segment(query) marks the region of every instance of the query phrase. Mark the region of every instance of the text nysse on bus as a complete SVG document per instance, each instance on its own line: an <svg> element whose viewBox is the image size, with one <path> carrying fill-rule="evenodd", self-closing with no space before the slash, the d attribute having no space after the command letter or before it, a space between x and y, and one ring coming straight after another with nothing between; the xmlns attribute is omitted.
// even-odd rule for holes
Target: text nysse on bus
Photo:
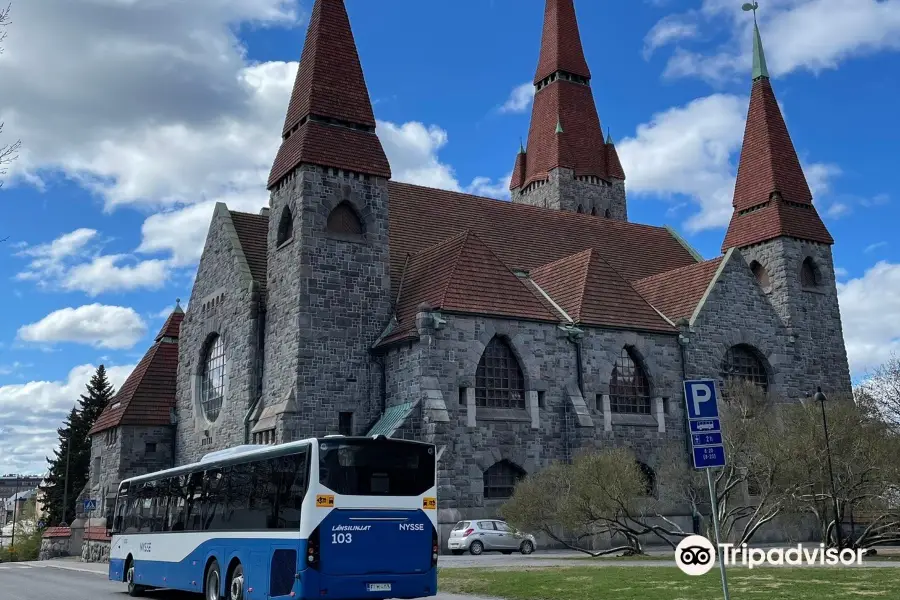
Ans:
<svg viewBox="0 0 900 600"><path fill-rule="evenodd" d="M274 446L244 446L206 456L200 462L122 481L118 492L113 521L109 573L110 580L126 582L131 596L156 587L203 593L207 599L252 600L319 598L344 599L375 598L416 598L436 595L438 554L435 447L431 444L378 437L335 437L311 439Z"/></svg>

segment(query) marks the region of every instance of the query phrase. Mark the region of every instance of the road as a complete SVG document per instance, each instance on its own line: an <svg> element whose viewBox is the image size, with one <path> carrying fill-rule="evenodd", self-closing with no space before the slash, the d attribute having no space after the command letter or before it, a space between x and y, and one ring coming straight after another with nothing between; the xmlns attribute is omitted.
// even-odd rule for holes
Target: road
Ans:
<svg viewBox="0 0 900 600"><path fill-rule="evenodd" d="M43 565L39 563L0 563L0 597L4 600L46 600L62 598L69 600L124 600L128 598L124 585L108 581L105 572L93 572L73 570L80 567L80 563L72 562L72 568L60 568ZM156 591L147 593L146 598L150 600L202 600L202 596L178 592ZM488 600L469 596L465 597L447 594L439 594L434 600Z"/></svg>

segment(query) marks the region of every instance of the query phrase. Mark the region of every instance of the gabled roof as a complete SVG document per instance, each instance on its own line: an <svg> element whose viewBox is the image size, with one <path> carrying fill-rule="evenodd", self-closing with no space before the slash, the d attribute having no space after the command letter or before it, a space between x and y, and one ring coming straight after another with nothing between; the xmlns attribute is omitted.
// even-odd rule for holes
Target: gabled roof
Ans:
<svg viewBox="0 0 900 600"><path fill-rule="evenodd" d="M724 257L717 258L668 271L634 282L634 287L650 304L674 323L683 318L690 318L706 292Z"/></svg>
<svg viewBox="0 0 900 600"><path fill-rule="evenodd" d="M315 0L300 62L283 128L282 141L269 176L268 187L272 188L302 163L342 169L384 177L390 177L390 169L381 144L374 132L376 123L350 23L343 0Z"/></svg>
<svg viewBox="0 0 900 600"><path fill-rule="evenodd" d="M578 324L597 326L630 327L646 330L672 331L672 327L658 314L656 310L593 249L590 248L533 270L531 276L535 283Z"/></svg>
<svg viewBox="0 0 900 600"><path fill-rule="evenodd" d="M261 293L265 294L267 286L267 252L268 216L234 211L229 211L243 253L254 281L259 284Z"/></svg>
<svg viewBox="0 0 900 600"><path fill-rule="evenodd" d="M733 202L734 212L722 249L745 246L766 241L781 236L790 236L832 245L833 240L812 203L813 198L769 79L758 26L754 25L754 77Z"/></svg>
<svg viewBox="0 0 900 600"><path fill-rule="evenodd" d="M170 316L157 336L156 340L103 411L90 432L93 435L114 427L125 425L155 426L171 424L170 410L175 407L178 354L178 338L184 313L178 306Z"/></svg>
<svg viewBox="0 0 900 600"><path fill-rule="evenodd" d="M534 82L535 84L552 74L559 71L569 72L590 79L591 74L584 56L573 0L546 0L540 55Z"/></svg>
<svg viewBox="0 0 900 600"><path fill-rule="evenodd" d="M463 231L410 257L402 278L402 285L396 308L398 326L390 337L394 339L398 335L415 330L415 317L421 304L426 303L436 310L452 313L466 313L552 322L557 322L559 318L548 304L538 298L532 290L500 260L478 236L468 231Z"/></svg>

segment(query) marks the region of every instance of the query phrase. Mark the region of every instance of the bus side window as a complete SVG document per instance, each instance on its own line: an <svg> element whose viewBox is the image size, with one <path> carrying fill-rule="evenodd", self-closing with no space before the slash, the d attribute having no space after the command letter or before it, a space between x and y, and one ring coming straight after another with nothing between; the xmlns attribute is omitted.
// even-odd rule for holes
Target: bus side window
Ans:
<svg viewBox="0 0 900 600"><path fill-rule="evenodd" d="M189 475L185 497L187 503L185 517L185 529L189 531L198 531L202 530L203 483L204 477L203 472L194 472Z"/></svg>
<svg viewBox="0 0 900 600"><path fill-rule="evenodd" d="M169 506L166 527L166 531L184 531L186 527L186 505L188 490L189 475L172 476L169 481Z"/></svg>

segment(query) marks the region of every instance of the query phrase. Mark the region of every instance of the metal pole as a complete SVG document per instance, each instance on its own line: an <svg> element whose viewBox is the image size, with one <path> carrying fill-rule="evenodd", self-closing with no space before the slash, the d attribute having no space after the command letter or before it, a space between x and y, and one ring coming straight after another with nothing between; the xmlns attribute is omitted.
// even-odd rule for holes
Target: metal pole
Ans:
<svg viewBox="0 0 900 600"><path fill-rule="evenodd" d="M16 554L15 553L15 539L17 515L18 497L20 480L19 475L16 475L16 490L13 499L14 512L13 514L12 531L10 549L10 556L11 560L15 561Z"/></svg>
<svg viewBox="0 0 900 600"><path fill-rule="evenodd" d="M62 522L60 526L64 527L68 526L66 519L67 513L68 491L68 484L70 459L72 440L72 431L70 426L67 443L66 464L64 483L64 491L62 513Z"/></svg>
<svg viewBox="0 0 900 600"><path fill-rule="evenodd" d="M706 471L710 496L712 517L714 528L717 558L719 563L723 592L724 596L724 600L729 600L729 594L725 566L722 553L720 547L720 538L719 527L717 498L711 473L711 469L707 468Z"/></svg>
<svg viewBox="0 0 900 600"><path fill-rule="evenodd" d="M820 403L822 415L827 457L835 520L837 545L838 549L842 549L842 528L833 474L832 457L831 459L830 445L825 408L824 409L825 397L821 392L821 387L815 397Z"/></svg>

